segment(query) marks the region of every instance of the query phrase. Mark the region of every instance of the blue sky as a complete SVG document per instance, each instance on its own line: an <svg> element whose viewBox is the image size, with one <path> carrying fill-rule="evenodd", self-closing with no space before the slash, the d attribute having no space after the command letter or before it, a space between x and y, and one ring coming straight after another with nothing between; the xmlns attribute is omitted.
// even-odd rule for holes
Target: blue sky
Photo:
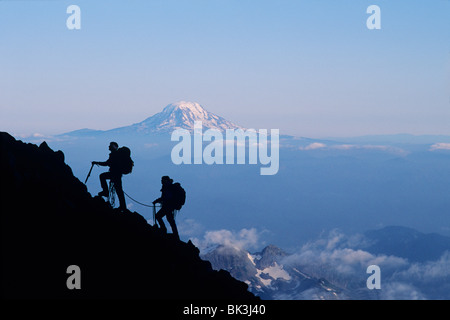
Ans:
<svg viewBox="0 0 450 320"><path fill-rule="evenodd" d="M210 111L246 127L277 129L284 133L313 137L403 133L422 134L450 134L450 0L419 1L277 0L253 0L63 1L5 1L0 1L0 129L16 134L55 134L82 128L109 129L138 122L162 110L167 104L181 100L197 101ZM81 8L81 30L68 30L66 26L66 7L75 3ZM367 7L373 3L381 7L381 30L367 30Z"/></svg>

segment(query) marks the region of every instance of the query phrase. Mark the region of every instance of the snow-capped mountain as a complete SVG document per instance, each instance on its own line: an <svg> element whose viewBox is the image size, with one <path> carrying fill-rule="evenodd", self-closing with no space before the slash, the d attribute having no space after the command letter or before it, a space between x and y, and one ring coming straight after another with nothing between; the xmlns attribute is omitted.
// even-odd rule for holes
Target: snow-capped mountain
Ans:
<svg viewBox="0 0 450 320"><path fill-rule="evenodd" d="M223 118L208 111L199 104L195 102L180 101L166 106L163 111L152 116L139 123L135 124L131 126L137 131L146 133L153 132L165 132L172 131L175 129L181 129L194 130L194 121L201 121L204 129L216 129L222 131L229 129L237 129L241 127Z"/></svg>
<svg viewBox="0 0 450 320"><path fill-rule="evenodd" d="M63 134L60 136L94 136L100 134L139 134L144 135L164 133L170 133L174 130L179 129L193 130L195 121L201 121L204 130L211 129L215 129L223 132L227 129L233 129L244 128L227 120L222 117L208 111L196 102L179 101L168 105L160 112L138 123L105 131L100 130L82 129Z"/></svg>
<svg viewBox="0 0 450 320"><path fill-rule="evenodd" d="M318 279L308 275L297 268L284 265L282 259L288 255L277 246L269 245L261 251L253 254L240 248L221 245L216 248L203 255L202 258L211 262L213 268L217 270L223 269L230 272L233 277L248 284L250 291L264 299L279 299L283 300L298 299L343 299L347 298L344 294L341 289L334 286L324 279Z"/></svg>

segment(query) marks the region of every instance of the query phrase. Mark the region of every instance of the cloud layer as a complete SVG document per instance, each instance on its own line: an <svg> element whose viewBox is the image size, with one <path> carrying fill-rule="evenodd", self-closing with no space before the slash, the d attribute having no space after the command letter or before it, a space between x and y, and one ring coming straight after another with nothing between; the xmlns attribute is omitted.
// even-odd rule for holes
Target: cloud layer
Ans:
<svg viewBox="0 0 450 320"><path fill-rule="evenodd" d="M450 299L450 252L445 251L440 258L434 261L418 262L412 262L405 258L381 253L376 254L364 249L369 247L370 241L362 234L347 235L337 230L333 230L318 238L305 244L299 249L285 257L280 263L285 266L295 268L313 277L325 279L334 285L344 289L348 297L360 299L414 300L431 299ZM193 243L204 253L221 245L249 251L262 248L265 244L263 240L263 233L255 228L245 229L237 231L232 231L224 229L205 232L202 238L192 238ZM369 265L376 265L380 267L381 273L381 290L369 290L366 285L366 281L371 274L366 273ZM318 296L318 292L298 292L298 294L286 296L282 299L313 299Z"/></svg>
<svg viewBox="0 0 450 320"><path fill-rule="evenodd" d="M366 280L370 275L366 273L368 265L378 265L381 270L381 289L376 292L378 298L385 299L406 299L410 300L421 299L450 299L450 252L445 252L439 260L420 263L411 263L406 258L383 254L374 254L355 247L364 247L366 239L361 234L349 237L335 230L321 238L306 244L297 252L284 259L284 264L300 268L305 272L315 277L324 278L341 287L354 292L358 291L373 294L366 286Z"/></svg>

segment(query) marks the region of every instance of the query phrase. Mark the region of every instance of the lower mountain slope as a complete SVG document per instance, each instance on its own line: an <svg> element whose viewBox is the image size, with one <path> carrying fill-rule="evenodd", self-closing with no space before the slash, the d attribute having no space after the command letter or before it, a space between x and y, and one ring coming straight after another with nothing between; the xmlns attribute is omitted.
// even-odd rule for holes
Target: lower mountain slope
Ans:
<svg viewBox="0 0 450 320"><path fill-rule="evenodd" d="M74 176L70 167L64 163L64 152L51 150L45 142L39 146L18 141L3 131L0 135L1 239L1 292L3 298L137 298L160 299L257 299L247 289L247 285L231 277L227 271L214 271L209 263L199 258L199 251L191 242L185 243L161 233L136 212L120 212L109 207L105 201L88 193L86 186ZM71 275L66 269L73 264L80 268L80 289L68 289L66 282Z"/></svg>

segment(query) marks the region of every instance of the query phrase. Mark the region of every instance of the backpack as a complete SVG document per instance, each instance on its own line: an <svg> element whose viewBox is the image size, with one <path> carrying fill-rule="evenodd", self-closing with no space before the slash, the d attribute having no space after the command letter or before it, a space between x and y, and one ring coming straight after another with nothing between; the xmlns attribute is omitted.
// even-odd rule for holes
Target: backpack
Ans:
<svg viewBox="0 0 450 320"><path fill-rule="evenodd" d="M186 197L186 193L182 186L177 182L172 185L173 201L172 203L175 210L180 210L181 208L185 203Z"/></svg>
<svg viewBox="0 0 450 320"><path fill-rule="evenodd" d="M123 174L127 174L131 173L134 165L133 159L132 161L131 156L131 152L129 148L125 146L121 147L117 150L117 164L119 172Z"/></svg>

